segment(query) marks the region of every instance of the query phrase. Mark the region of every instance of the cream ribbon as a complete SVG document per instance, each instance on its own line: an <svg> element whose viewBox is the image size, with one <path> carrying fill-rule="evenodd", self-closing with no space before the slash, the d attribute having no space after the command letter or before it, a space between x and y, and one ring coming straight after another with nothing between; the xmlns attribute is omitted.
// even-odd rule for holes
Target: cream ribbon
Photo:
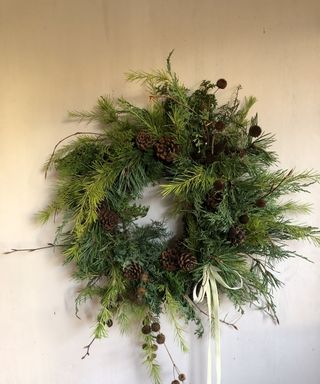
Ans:
<svg viewBox="0 0 320 384"><path fill-rule="evenodd" d="M206 265L203 270L203 278L195 285L193 292L193 301L196 303L201 303L206 297L208 309L208 315L210 323L210 335L212 332L212 320L214 323L215 349L216 365L216 384L221 384L221 344L220 335L219 312L219 300L217 284L218 283L224 287L231 290L237 290L243 288L243 280L241 276L238 272L234 271L234 273L238 275L240 279L240 285L235 287L230 287L219 274L220 270L218 268L211 265ZM211 341L209 337L208 350L207 384L210 384L212 379L212 372Z"/></svg>

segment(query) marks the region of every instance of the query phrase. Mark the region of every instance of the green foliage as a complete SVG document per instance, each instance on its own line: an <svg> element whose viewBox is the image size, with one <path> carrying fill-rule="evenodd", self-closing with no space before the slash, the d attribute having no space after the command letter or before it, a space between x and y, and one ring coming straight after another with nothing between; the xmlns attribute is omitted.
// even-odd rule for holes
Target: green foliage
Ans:
<svg viewBox="0 0 320 384"><path fill-rule="evenodd" d="M71 112L70 117L78 121L96 121L100 131L93 135L78 135L61 148L56 147L45 166L45 170L55 170L57 178L52 202L36 216L40 222L46 222L52 217L58 220L56 244L63 245L66 261L75 264L74 277L85 284L77 299L77 305L94 297L101 302L94 333L95 338L107 337L109 319L117 320L123 332L127 331L134 322L141 324L145 319L157 318L163 312L169 315L182 350L187 350L179 319L196 322L198 336L204 332L196 308L190 304L193 288L202 277L203 268L209 265L219 268L221 276L229 286L237 285L241 276L243 289L231 290L219 286L220 293L225 293L241 313L247 304L261 308L277 321L273 295L275 289L281 286L274 267L279 262L299 255L288 248L288 240L309 240L316 246L320 246L320 231L314 227L296 224L289 216L310 213L310 206L292 200L292 194L307 191L311 184L319 182L319 175L312 171L297 172L277 169L277 155L271 149L275 137L259 129L257 116L249 117L250 109L257 100L253 97L245 98L242 104L239 99L240 86L230 102L219 107L216 94L221 91L215 82L203 80L197 90L189 91L172 70L169 56L166 69L150 72L129 72L128 80L143 83L151 93L149 105L142 109L122 98L116 100L106 97L99 98L97 106L88 112ZM165 223L155 222L140 226L137 220L147 214L148 207L138 204L137 199L141 198L145 188L153 184L159 185L163 196L171 197L172 204L171 214L182 223L181 233L174 237L168 233ZM153 336L145 335L145 360L155 383L160 383L159 365L155 361L152 348ZM193 256L196 260L196 268L186 269L180 259L168 269L161 258L168 249L175 249L186 263Z"/></svg>

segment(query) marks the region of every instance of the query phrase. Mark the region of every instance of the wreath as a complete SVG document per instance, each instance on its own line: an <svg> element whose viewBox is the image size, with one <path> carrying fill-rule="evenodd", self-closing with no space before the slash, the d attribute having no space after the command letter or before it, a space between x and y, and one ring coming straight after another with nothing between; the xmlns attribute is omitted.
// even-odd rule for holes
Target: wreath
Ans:
<svg viewBox="0 0 320 384"><path fill-rule="evenodd" d="M320 245L319 229L294 223L287 215L309 212L309 206L284 196L306 190L309 185L319 181L319 175L312 171L296 173L292 170L276 169L277 155L270 148L275 138L259 126L257 115L248 118L249 110L256 101L253 96L239 100L239 86L229 102L222 105L217 104L219 95L227 86L225 78L214 82L203 80L196 91L186 88L171 67L170 54L165 69L150 72L132 71L127 74L128 81L137 81L146 86L150 94L148 107L142 109L123 98L115 100L108 97L100 97L95 108L89 112L72 112L69 117L78 121L98 122L99 132L77 132L58 142L45 166L45 173L55 170L56 188L50 204L36 216L43 223L54 217L58 223L55 241L48 246L62 247L66 262L75 265L74 278L85 284L76 300L77 306L88 299L99 298L100 306L92 341L86 348L86 357L93 341L107 336L109 328L116 322L123 331L137 322L145 362L155 383L160 384L160 370L157 360L157 347L163 344L167 348L160 324L160 313L166 313L171 320L182 349L188 350L183 337L181 321L196 323L196 335L201 336L205 330L200 311L207 313L216 338L217 379L220 383L219 308L219 295L225 294L242 314L247 304L259 308L269 314L274 321L278 322L272 292L281 285L273 267L280 261L298 256L297 252L287 249L287 240L310 239L316 246ZM166 217L172 217L179 223L175 234L169 231L166 221L150 221L143 224L138 220L146 216L149 209L140 202L144 192L149 186L157 186L161 197L170 197L170 208ZM174 375L172 384L185 381L186 377L172 360ZM200 305L202 301L208 306L205 312ZM68 138L68 144L60 146Z"/></svg>

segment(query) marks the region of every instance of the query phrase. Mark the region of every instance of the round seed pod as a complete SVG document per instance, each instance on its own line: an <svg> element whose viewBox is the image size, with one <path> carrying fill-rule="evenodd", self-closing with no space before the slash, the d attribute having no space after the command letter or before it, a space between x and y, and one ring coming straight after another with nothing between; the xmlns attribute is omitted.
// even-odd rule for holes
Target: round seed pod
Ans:
<svg viewBox="0 0 320 384"><path fill-rule="evenodd" d="M165 342L165 335L161 333L159 334L158 334L156 338L156 342L159 344L164 344Z"/></svg>
<svg viewBox="0 0 320 384"><path fill-rule="evenodd" d="M154 332L159 332L160 330L160 324L157 322L155 322L151 324L151 330Z"/></svg>
<svg viewBox="0 0 320 384"><path fill-rule="evenodd" d="M150 325L144 325L141 330L142 333L145 334L149 334L151 333L151 329Z"/></svg>
<svg viewBox="0 0 320 384"><path fill-rule="evenodd" d="M216 84L217 87L221 89L225 89L227 86L227 81L224 79L222 78L218 80Z"/></svg>
<svg viewBox="0 0 320 384"><path fill-rule="evenodd" d="M249 221L249 216L246 214L241 214L243 215L239 216L239 222L242 224L247 224Z"/></svg>
<svg viewBox="0 0 320 384"><path fill-rule="evenodd" d="M266 201L262 198L258 198L260 199L257 199L255 203L258 208L264 208L266 205Z"/></svg>
<svg viewBox="0 0 320 384"><path fill-rule="evenodd" d="M257 125L254 125L249 128L249 136L254 137L255 137L255 138L260 136L262 132L262 131L261 127Z"/></svg>
<svg viewBox="0 0 320 384"><path fill-rule="evenodd" d="M173 384L180 384L179 380L174 380L170 383Z"/></svg>
<svg viewBox="0 0 320 384"><path fill-rule="evenodd" d="M178 377L179 380L183 382L184 381L186 380L186 375L184 373L180 373Z"/></svg>
<svg viewBox="0 0 320 384"><path fill-rule="evenodd" d="M108 323L106 323L109 328L113 326L113 322L112 319L110 319L106 322Z"/></svg>

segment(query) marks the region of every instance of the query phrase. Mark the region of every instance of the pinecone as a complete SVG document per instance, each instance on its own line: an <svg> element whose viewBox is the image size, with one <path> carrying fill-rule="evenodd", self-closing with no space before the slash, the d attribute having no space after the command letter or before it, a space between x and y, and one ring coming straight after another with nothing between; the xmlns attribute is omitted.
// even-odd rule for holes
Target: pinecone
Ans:
<svg viewBox="0 0 320 384"><path fill-rule="evenodd" d="M208 210L213 211L216 209L221 202L223 198L223 193L220 191L212 191L207 195L206 202L206 206Z"/></svg>
<svg viewBox="0 0 320 384"><path fill-rule="evenodd" d="M144 131L140 131L137 135L135 141L136 139L136 144L138 148L142 151L146 151L147 149L151 148L153 144L153 140L150 134Z"/></svg>
<svg viewBox="0 0 320 384"><path fill-rule="evenodd" d="M178 250L175 248L169 248L161 253L160 257L161 263L164 269L168 271L175 271L178 267Z"/></svg>
<svg viewBox="0 0 320 384"><path fill-rule="evenodd" d="M184 373L180 373L178 377L179 380L181 381L185 381L186 379L186 375Z"/></svg>
<svg viewBox="0 0 320 384"><path fill-rule="evenodd" d="M142 273L142 266L136 263L132 263L125 268L124 267L123 273L124 277L128 279L129 280L138 280L140 277Z"/></svg>
<svg viewBox="0 0 320 384"><path fill-rule="evenodd" d="M117 213L113 211L108 208L107 203L102 203L98 211L98 219L103 227L108 231L112 231L115 229L119 222L119 217Z"/></svg>
<svg viewBox="0 0 320 384"><path fill-rule="evenodd" d="M228 233L228 239L232 244L233 245L238 245L242 244L245 240L245 234L244 230L239 227L231 227Z"/></svg>
<svg viewBox="0 0 320 384"><path fill-rule="evenodd" d="M178 150L178 146L175 142L173 138L169 136L163 136L155 143L154 147L155 153L158 158L166 163L172 163L177 154Z"/></svg>
<svg viewBox="0 0 320 384"><path fill-rule="evenodd" d="M180 254L178 260L178 264L181 269L188 272L193 270L197 264L197 260L195 256L192 254L188 252L184 252Z"/></svg>
<svg viewBox="0 0 320 384"><path fill-rule="evenodd" d="M262 198L260 198L256 200L255 205L259 208L264 208L266 205L266 201Z"/></svg>

